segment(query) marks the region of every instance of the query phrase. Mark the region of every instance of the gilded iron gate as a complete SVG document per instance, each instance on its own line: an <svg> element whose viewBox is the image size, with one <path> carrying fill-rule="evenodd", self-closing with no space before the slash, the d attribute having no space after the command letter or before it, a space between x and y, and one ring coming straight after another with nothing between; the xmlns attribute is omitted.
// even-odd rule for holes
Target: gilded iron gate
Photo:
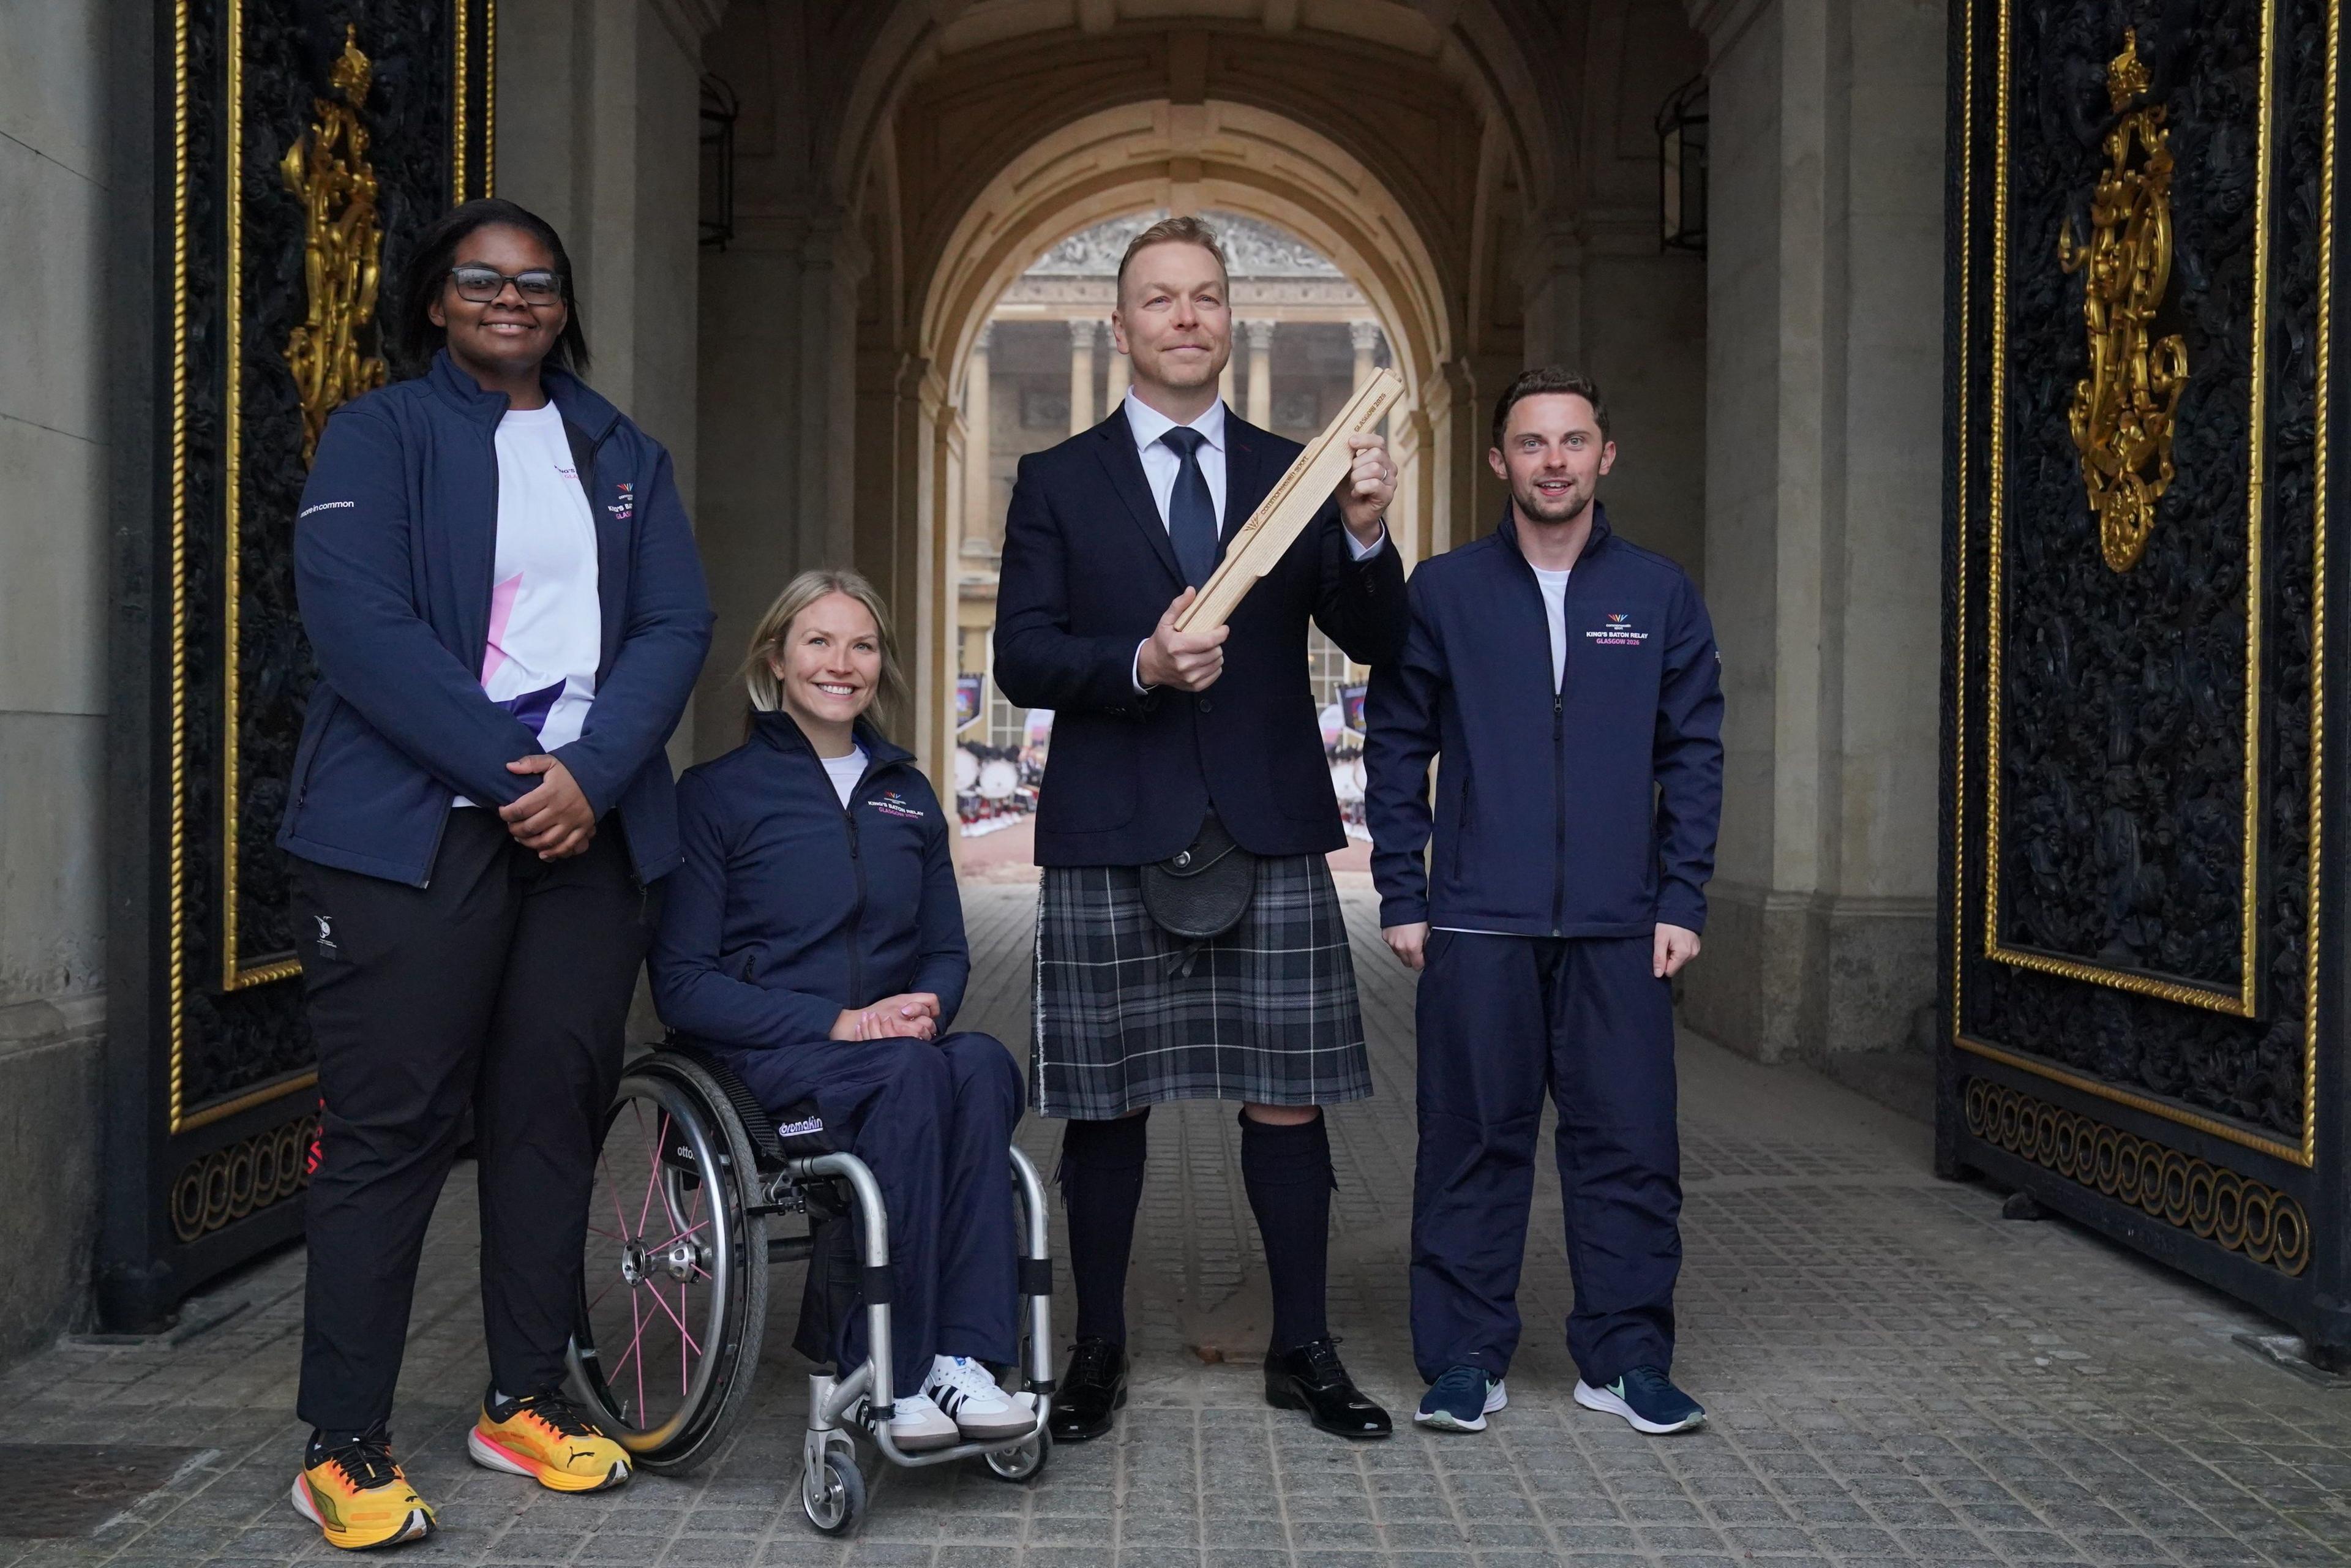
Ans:
<svg viewBox="0 0 2351 1568"><path fill-rule="evenodd" d="M2342 1019L2343 669L2342 557L2327 537L2341 443L2335 332L2340 0L1955 0L1951 77L1944 914L1949 1045L1940 1061L1938 1157L1947 1173L1974 1168L2291 1322L2324 1352L2351 1350Z"/></svg>
<svg viewBox="0 0 2351 1568"><path fill-rule="evenodd" d="M99 1269L99 1310L110 1326L147 1326L208 1277L298 1233L317 1100L287 898L287 863L273 842L313 669L296 613L289 560L294 516L316 427L335 404L381 382L373 304L394 281L413 235L454 202L487 193L493 175L494 0L165 0L158 5L159 490L121 582L121 634L135 644L118 664L114 800L147 834L136 878L119 878L110 1016L119 1044L110 1062L107 1209Z"/></svg>

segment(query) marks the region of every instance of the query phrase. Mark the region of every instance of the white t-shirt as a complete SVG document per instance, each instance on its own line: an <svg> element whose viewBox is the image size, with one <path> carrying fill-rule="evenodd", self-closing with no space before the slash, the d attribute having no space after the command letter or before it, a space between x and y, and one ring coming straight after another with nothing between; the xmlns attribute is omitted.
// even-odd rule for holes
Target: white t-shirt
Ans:
<svg viewBox="0 0 2351 1568"><path fill-rule="evenodd" d="M480 681L486 695L536 733L544 753L579 738L594 699L601 632L597 543L591 513L557 407L551 402L537 410L512 410L503 416L495 435L499 486L491 614ZM455 805L474 804L461 796Z"/></svg>
<svg viewBox="0 0 2351 1568"><path fill-rule="evenodd" d="M1560 691L1566 648L1566 632L1564 622L1564 595L1573 570L1548 570L1533 568L1544 599L1550 641L1552 681L1555 694Z"/></svg>
<svg viewBox="0 0 2351 1568"><path fill-rule="evenodd" d="M865 748L852 745L852 752L841 757L820 758L845 810L849 807L852 795L866 768L868 754Z"/></svg>

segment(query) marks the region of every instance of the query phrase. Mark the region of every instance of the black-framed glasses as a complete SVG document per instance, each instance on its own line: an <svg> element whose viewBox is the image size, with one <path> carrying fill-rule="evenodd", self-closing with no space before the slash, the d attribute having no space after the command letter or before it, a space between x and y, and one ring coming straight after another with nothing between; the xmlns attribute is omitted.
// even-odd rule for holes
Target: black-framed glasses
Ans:
<svg viewBox="0 0 2351 1568"><path fill-rule="evenodd" d="M547 269L528 269L516 275L505 275L491 267L466 264L451 267L449 275L460 298L471 302L488 303L496 299L510 282L526 304L536 306L558 303L562 296L561 279L556 272Z"/></svg>

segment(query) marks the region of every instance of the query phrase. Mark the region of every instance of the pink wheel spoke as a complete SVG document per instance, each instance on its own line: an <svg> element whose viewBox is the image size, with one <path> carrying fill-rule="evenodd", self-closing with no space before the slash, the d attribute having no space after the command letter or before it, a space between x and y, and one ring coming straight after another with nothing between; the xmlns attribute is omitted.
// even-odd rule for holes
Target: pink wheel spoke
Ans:
<svg viewBox="0 0 2351 1568"><path fill-rule="evenodd" d="M607 1282L605 1286L588 1305L588 1312L592 1314L595 1309L609 1294L611 1288L622 1281L616 1279Z"/></svg>
<svg viewBox="0 0 2351 1568"><path fill-rule="evenodd" d="M691 1348L695 1354L700 1354L701 1348L694 1339L683 1317L672 1310L655 1284L652 1291L652 1299L679 1329L685 1346ZM682 1282L681 1306L684 1305Z"/></svg>
<svg viewBox="0 0 2351 1568"><path fill-rule="evenodd" d="M708 1224L709 1220L704 1219L676 1233L662 1242L648 1244L652 1250L657 1251L665 1249L678 1241L692 1236Z"/></svg>
<svg viewBox="0 0 2351 1568"><path fill-rule="evenodd" d="M643 1385L643 1356L638 1354L636 1375L639 1409L642 1417L647 1411ZM641 1348L643 1326L635 1293L632 1291L632 1319L636 1319L636 1334L632 1346L632 1353ZM654 1298L659 1301L657 1290Z"/></svg>
<svg viewBox="0 0 2351 1568"><path fill-rule="evenodd" d="M620 1241L625 1239L614 1233L604 1230L591 1224L586 1227L589 1234L603 1238L609 1240Z"/></svg>
<svg viewBox="0 0 2351 1568"><path fill-rule="evenodd" d="M646 1227L653 1201L660 1184L660 1154L667 1135L668 1113L664 1112L657 1122L655 1137L652 1140L649 1154L649 1176L637 1232L642 1235Z"/></svg>
<svg viewBox="0 0 2351 1568"><path fill-rule="evenodd" d="M690 1390L691 1375L688 1348L693 1343L690 1335L684 1334L682 1330L681 1362L681 1400L683 1401ZM680 1281L680 1309L681 1320L687 1310L686 1283Z"/></svg>

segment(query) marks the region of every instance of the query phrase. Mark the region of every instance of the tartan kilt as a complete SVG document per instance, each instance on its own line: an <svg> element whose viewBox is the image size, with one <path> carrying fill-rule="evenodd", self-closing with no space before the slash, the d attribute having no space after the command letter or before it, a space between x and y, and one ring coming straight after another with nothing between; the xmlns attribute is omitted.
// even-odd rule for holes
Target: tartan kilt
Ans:
<svg viewBox="0 0 2351 1568"><path fill-rule="evenodd" d="M1261 858L1253 902L1236 927L1200 944L1169 936L1144 907L1139 866L1048 867L1042 873L1036 943L1036 1013L1029 1082L1040 1115L1108 1120L1165 1100L1211 1099L1285 1105L1329 1104L1369 1097L1373 1091L1356 985L1341 905L1323 856Z"/></svg>

